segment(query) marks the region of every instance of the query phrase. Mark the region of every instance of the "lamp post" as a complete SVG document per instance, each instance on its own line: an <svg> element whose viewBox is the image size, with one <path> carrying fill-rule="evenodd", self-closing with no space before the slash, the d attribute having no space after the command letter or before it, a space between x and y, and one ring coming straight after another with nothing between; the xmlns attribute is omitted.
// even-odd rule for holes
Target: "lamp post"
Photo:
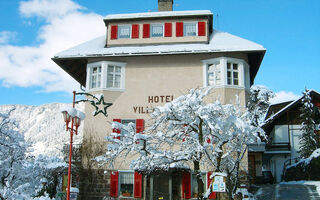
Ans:
<svg viewBox="0 0 320 200"><path fill-rule="evenodd" d="M74 132L77 136L78 132L78 128L80 125L81 119L84 119L84 114L81 112L76 110L75 107L75 97L76 93L77 92L73 91L73 104L72 109L68 109L62 110L63 117L66 124L66 131L70 131L70 138L69 157L68 177L67 194L67 200L70 200L70 195L71 175L71 170L72 152L72 146L73 136ZM69 124L71 120L71 127L69 127Z"/></svg>

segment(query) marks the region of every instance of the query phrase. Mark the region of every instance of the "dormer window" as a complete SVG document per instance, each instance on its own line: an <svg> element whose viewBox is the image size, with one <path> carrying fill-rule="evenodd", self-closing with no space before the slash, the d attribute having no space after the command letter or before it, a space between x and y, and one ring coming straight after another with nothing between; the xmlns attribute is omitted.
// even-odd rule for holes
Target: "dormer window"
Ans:
<svg viewBox="0 0 320 200"><path fill-rule="evenodd" d="M219 87L230 87L245 88L249 89L250 85L249 65L245 61L241 59L230 58L226 57L220 57L212 59L203 60L203 73L204 87L210 86Z"/></svg>
<svg viewBox="0 0 320 200"><path fill-rule="evenodd" d="M89 90L123 90L125 85L125 63L114 62L106 61L100 61L102 62L97 62L88 64L87 67L87 84L86 89Z"/></svg>
<svg viewBox="0 0 320 200"><path fill-rule="evenodd" d="M196 36L197 34L197 30L196 32L197 28L197 24L194 22L190 22L192 23L186 23L182 24L184 25L183 29L184 27L184 36Z"/></svg>
<svg viewBox="0 0 320 200"><path fill-rule="evenodd" d="M151 37L163 37L163 31L164 33L163 28L164 30L163 25L163 24L151 24Z"/></svg>
<svg viewBox="0 0 320 200"><path fill-rule="evenodd" d="M118 38L121 39L127 39L131 37L131 29L130 25L119 25L118 28Z"/></svg>

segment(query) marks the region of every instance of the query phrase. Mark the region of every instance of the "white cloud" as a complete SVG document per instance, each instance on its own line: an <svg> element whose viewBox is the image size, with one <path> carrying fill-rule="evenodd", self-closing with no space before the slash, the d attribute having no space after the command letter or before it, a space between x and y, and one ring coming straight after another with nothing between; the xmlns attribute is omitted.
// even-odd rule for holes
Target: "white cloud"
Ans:
<svg viewBox="0 0 320 200"><path fill-rule="evenodd" d="M13 86L27 87L34 86L40 86L46 91L71 91L78 87L77 83L57 65L50 59L57 53L64 50L86 41L105 34L105 27L103 21L103 17L94 13L86 13L82 12L83 7L69 0L32 0L20 3L20 11L23 16L30 17L32 16L46 19L46 23L39 30L36 38L43 42L37 46L24 46L0 45L0 81L2 81L3 85L8 87Z"/></svg>
<svg viewBox="0 0 320 200"><path fill-rule="evenodd" d="M5 31L1 31L3 32L0 32L0 44L4 44L9 42L14 39L15 39L15 38L17 34L16 32Z"/></svg>
<svg viewBox="0 0 320 200"><path fill-rule="evenodd" d="M301 97L302 96L297 95L292 92L282 91L280 91L275 93L275 97L270 100L271 103L274 104L288 101L295 100Z"/></svg>

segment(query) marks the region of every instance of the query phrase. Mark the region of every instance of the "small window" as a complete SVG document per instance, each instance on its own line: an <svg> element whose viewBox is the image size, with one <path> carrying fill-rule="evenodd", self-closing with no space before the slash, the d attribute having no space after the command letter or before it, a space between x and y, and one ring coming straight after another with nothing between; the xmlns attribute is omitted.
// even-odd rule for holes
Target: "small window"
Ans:
<svg viewBox="0 0 320 200"><path fill-rule="evenodd" d="M96 67L92 67L91 69L91 73L90 77L91 76L90 80L91 80L90 84L90 88L92 89L96 88L100 88L101 86L101 66L94 66Z"/></svg>
<svg viewBox="0 0 320 200"><path fill-rule="evenodd" d="M118 38L121 39L126 39L131 37L131 27L128 25L120 25L122 26L118 26Z"/></svg>
<svg viewBox="0 0 320 200"><path fill-rule="evenodd" d="M132 119L130 120L121 120L121 124L123 124L123 125L127 126L130 124L128 123L133 123L135 125L136 124L136 120ZM128 134L125 132L127 131L123 129L120 131L124 132L121 134L125 134L123 135ZM122 139L121 137L120 139Z"/></svg>
<svg viewBox="0 0 320 200"><path fill-rule="evenodd" d="M195 36L197 35L196 31L197 29L196 25L197 27L196 23L184 23L184 36Z"/></svg>
<svg viewBox="0 0 320 200"><path fill-rule="evenodd" d="M132 172L121 172L119 173L120 191L120 195L124 197L133 197L133 193L134 179L134 173Z"/></svg>
<svg viewBox="0 0 320 200"><path fill-rule="evenodd" d="M151 37L163 37L163 24L151 24Z"/></svg>
<svg viewBox="0 0 320 200"><path fill-rule="evenodd" d="M221 75L220 62L215 62L217 63L209 64L208 65L208 85L211 86L221 85Z"/></svg>
<svg viewBox="0 0 320 200"><path fill-rule="evenodd" d="M238 64L236 63L227 62L227 81L228 85L239 85L239 71Z"/></svg>
<svg viewBox="0 0 320 200"><path fill-rule="evenodd" d="M192 181L191 179L192 183L191 181L192 186L191 190L192 198L198 198L199 194L199 192L196 174L192 174ZM205 173L201 173L201 177L203 182L204 190L205 192L206 190L206 175Z"/></svg>
<svg viewBox="0 0 320 200"><path fill-rule="evenodd" d="M121 86L121 68L120 66L108 65L107 72L107 88L120 88Z"/></svg>

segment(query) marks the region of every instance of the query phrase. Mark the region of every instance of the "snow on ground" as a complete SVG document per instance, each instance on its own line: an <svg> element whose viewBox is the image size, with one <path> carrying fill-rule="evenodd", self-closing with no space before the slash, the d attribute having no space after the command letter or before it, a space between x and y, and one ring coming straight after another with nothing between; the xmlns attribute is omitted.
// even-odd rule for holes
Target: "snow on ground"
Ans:
<svg viewBox="0 0 320 200"><path fill-rule="evenodd" d="M17 131L24 135L25 140L31 144L31 150L33 155L37 155L44 154L50 156L56 156L62 158L62 154L61 151L64 145L69 143L70 138L70 134L65 129L65 123L62 116L61 109L67 106L71 106L69 104L57 103L53 103L44 105L37 106L15 105L0 105L0 113L5 113L12 109L14 109L10 115L10 119L15 119L17 127ZM80 133L74 137L74 143L76 144L81 142L82 136L82 129L83 125L79 127ZM76 109L84 110L84 104L78 104Z"/></svg>

